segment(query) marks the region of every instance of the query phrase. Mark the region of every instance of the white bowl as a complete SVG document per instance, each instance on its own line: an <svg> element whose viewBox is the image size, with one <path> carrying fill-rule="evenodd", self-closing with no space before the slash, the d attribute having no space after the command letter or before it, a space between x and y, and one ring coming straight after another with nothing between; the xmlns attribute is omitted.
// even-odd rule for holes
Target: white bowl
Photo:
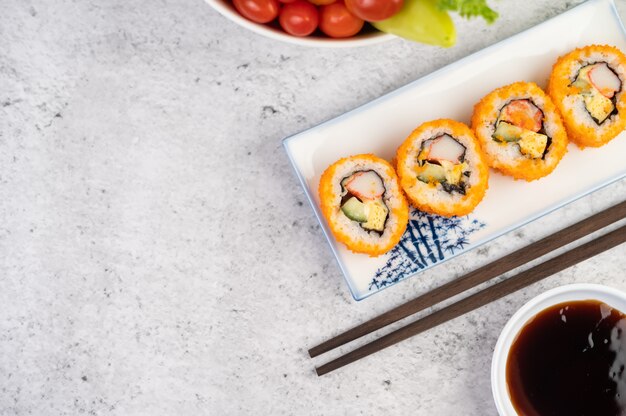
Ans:
<svg viewBox="0 0 626 416"><path fill-rule="evenodd" d="M299 37L290 35L280 29L264 24L255 23L245 18L239 14L230 1L226 0L205 0L208 4L221 14L230 20L241 26L264 36L274 39L298 45L320 47L350 47L372 45L387 41L395 38L395 36L381 32L375 31L354 36L349 38L337 39L319 36Z"/></svg>
<svg viewBox="0 0 626 416"><path fill-rule="evenodd" d="M500 416L517 416L510 398L506 382L506 364L511 346L523 326L533 317L546 308L564 302L579 300L598 300L622 312L626 312L626 293L610 287L594 284L573 284L560 287L547 291L531 300L516 312L504 327L496 344L492 360L491 375L492 392L496 406Z"/></svg>

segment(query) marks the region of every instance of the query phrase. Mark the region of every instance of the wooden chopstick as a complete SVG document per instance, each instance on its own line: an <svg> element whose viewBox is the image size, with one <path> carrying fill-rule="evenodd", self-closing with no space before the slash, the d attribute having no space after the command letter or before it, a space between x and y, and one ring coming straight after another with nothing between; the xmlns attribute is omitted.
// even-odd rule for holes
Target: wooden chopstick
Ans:
<svg viewBox="0 0 626 416"><path fill-rule="evenodd" d="M315 369L319 377L323 375L397 343L447 321L453 319L487 304L574 265L626 241L626 225L520 273L508 279L496 284L409 324L350 352Z"/></svg>
<svg viewBox="0 0 626 416"><path fill-rule="evenodd" d="M336 336L310 349L309 356L315 357L361 337L420 311L516 268L524 264L605 227L610 224L626 217L626 201L620 203L531 244L437 288Z"/></svg>

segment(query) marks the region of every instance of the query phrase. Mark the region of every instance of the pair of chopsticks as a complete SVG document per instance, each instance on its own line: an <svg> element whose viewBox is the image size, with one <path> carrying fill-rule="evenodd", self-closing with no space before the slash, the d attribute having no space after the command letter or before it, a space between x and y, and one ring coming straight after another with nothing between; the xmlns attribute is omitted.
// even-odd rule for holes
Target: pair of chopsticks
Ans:
<svg viewBox="0 0 626 416"><path fill-rule="evenodd" d="M437 288L368 321L338 335L310 349L309 354L312 358L318 356L434 305L505 273L601 229L626 217L626 201L616 205L527 246ZM437 311L345 354L315 369L319 377L323 375L397 343L494 301L625 242L626 238L626 225L568 251Z"/></svg>

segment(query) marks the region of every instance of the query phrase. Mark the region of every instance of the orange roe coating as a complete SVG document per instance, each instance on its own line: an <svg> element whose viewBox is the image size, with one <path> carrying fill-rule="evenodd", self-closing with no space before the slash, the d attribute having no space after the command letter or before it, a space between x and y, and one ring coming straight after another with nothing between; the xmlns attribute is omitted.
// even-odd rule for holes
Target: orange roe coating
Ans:
<svg viewBox="0 0 626 416"><path fill-rule="evenodd" d="M479 145L470 128L464 124L451 119L438 119L421 124L409 135L398 149L396 154L397 170L401 185L412 205L422 211L449 217L466 215L473 211L483 198L488 187L488 168ZM459 199L455 202L437 200L431 196L441 185L430 183L424 183L418 180L415 172L410 162L416 160L420 148L415 146L415 141L428 131L441 129L445 127L454 138L464 137L470 139L474 147L473 156L477 160L469 168L478 174L478 182L468 187L465 195L459 194ZM446 192L442 190L438 192Z"/></svg>
<svg viewBox="0 0 626 416"><path fill-rule="evenodd" d="M590 45L574 50L559 58L553 67L548 86L548 92L562 115L569 139L581 148L590 147L599 147L607 143L615 137L626 128L626 94L624 94L624 78L620 75L621 89L616 96L616 107L618 112L613 122L605 121L601 126L593 125L585 125L576 114L573 107L567 108L564 102L568 97L579 94L580 90L571 84L575 79L571 78L572 68L581 67L581 62L586 62L585 57L592 54L603 53L609 55L618 62L618 66L622 68L621 74L626 70L626 57L618 48L607 45ZM609 67L615 67L612 62Z"/></svg>
<svg viewBox="0 0 626 416"><path fill-rule="evenodd" d="M481 146L488 164L503 174L528 181L536 180L547 175L553 171L567 151L568 138L560 116L555 105L539 86L531 82L517 82L497 89L491 92L475 105L471 121L472 127ZM490 151L494 146L503 147L512 145L506 142L495 142L490 134L485 134L482 130L487 125L493 125L497 119L501 108L501 104L513 99L520 99L520 97L530 99L544 113L544 121L548 121L555 125L555 130L551 136L552 141L544 159L533 159L522 155L513 162L504 160L499 153ZM533 97L543 99L543 106L539 106Z"/></svg>
<svg viewBox="0 0 626 416"><path fill-rule="evenodd" d="M347 248L356 253L364 253L372 257L376 257L389 251L399 242L407 227L409 216L409 209L407 201L400 187L396 173L390 163L372 154L361 154L340 159L325 170L320 179L318 190L322 212L336 240L346 245ZM338 177L338 170L347 163L369 162L377 165L377 172L383 181L385 188L384 199L389 212L383 235L375 241L365 241L352 233L346 227L342 227L338 216L344 216L339 203L341 196L337 196L336 186L344 177ZM387 193L391 194L389 202ZM393 223L389 223L393 217Z"/></svg>

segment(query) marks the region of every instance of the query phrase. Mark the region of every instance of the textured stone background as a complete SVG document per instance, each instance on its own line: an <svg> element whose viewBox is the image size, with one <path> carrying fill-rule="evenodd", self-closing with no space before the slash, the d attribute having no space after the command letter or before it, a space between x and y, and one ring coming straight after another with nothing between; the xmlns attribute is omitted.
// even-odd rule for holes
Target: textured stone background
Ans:
<svg viewBox="0 0 626 416"><path fill-rule="evenodd" d="M458 22L459 45L447 51L398 40L368 48L335 50L303 48L261 38L224 19L200 0L54 0L3 0L0 15L0 415L305 415L408 414L431 415L494 415L489 378L490 355L500 330L516 308L545 289L573 281L600 282L626 289L626 248L615 249L523 291L320 379L314 374L306 349L337 331L352 326L460 274L624 198L626 182L617 183L521 229L362 302L354 303L282 149L281 139L355 107L471 53L571 8L580 1L492 1L503 17L491 27L479 20ZM626 1L617 2L624 16Z"/></svg>

